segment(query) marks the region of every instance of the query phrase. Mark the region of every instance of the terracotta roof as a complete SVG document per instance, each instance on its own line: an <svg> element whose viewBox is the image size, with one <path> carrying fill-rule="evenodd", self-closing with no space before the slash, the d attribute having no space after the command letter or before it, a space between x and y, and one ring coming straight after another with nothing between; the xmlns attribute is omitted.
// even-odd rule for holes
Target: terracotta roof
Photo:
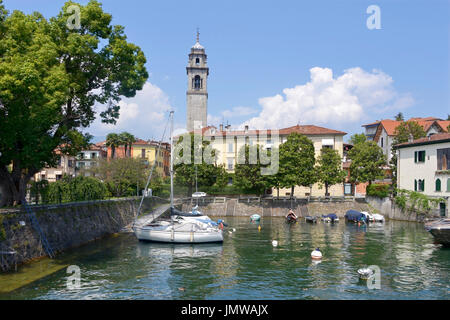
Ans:
<svg viewBox="0 0 450 320"><path fill-rule="evenodd" d="M437 125L441 127L443 131L448 132L448 126L450 126L450 121L448 120L438 120L440 121L436 121Z"/></svg>
<svg viewBox="0 0 450 320"><path fill-rule="evenodd" d="M422 118L418 117L416 118L411 118L407 121L433 121L440 120L442 119L434 117L430 117Z"/></svg>
<svg viewBox="0 0 450 320"><path fill-rule="evenodd" d="M402 122L403 121L399 121L387 119L381 121L381 124L389 136L391 136L395 135L395 130Z"/></svg>
<svg viewBox="0 0 450 320"><path fill-rule="evenodd" d="M398 148L412 146L416 145L429 144L446 142L450 142L450 133L441 133L439 134L435 134L428 137L418 139L411 142L407 142L399 144L394 147Z"/></svg>
<svg viewBox="0 0 450 320"><path fill-rule="evenodd" d="M223 136L228 134L237 136L242 135L251 135L268 134L277 133L277 131L279 135L288 135L295 132L306 135L345 135L348 133L340 131L317 126L313 125L298 125L294 126L277 130L272 129L264 130L233 130L227 131L225 130L221 131L216 128L212 126L204 128L203 133L208 136L216 136L221 135ZM212 128L217 129L213 134L208 130Z"/></svg>

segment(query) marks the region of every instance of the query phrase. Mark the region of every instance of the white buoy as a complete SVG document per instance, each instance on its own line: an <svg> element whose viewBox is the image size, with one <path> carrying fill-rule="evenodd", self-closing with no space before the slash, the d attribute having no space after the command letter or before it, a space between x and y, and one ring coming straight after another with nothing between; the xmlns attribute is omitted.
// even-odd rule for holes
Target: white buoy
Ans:
<svg viewBox="0 0 450 320"><path fill-rule="evenodd" d="M278 241L277 240L273 240L272 243L273 247L277 247L278 245Z"/></svg>
<svg viewBox="0 0 450 320"><path fill-rule="evenodd" d="M313 259L318 260L322 259L322 255L323 256L321 251L319 250L321 249L317 249L315 250L311 253L312 260Z"/></svg>
<svg viewBox="0 0 450 320"><path fill-rule="evenodd" d="M237 229L233 228L233 232L236 232L236 230Z"/></svg>

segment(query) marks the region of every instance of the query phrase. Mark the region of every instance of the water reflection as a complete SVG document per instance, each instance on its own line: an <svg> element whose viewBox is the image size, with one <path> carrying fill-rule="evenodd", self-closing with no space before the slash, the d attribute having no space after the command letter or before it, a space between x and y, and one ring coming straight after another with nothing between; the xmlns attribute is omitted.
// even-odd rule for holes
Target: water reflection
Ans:
<svg viewBox="0 0 450 320"><path fill-rule="evenodd" d="M433 244L432 238L420 224L389 221L385 224L372 224L364 228L341 221L337 224L286 224L284 219L263 217L260 223L251 223L248 218L227 218L227 223L237 231L230 234L225 231L223 244L176 245L139 242L131 233L93 243L58 257L57 263L79 265L82 272L82 289L69 291L66 287L67 274L62 270L13 292L0 295L1 299L257 299L448 299L450 284L450 251ZM381 274L381 290L369 290L365 282L361 282L357 274L357 269L371 265L380 266ZM312 261L310 254L318 246L324 255L322 261ZM271 246L273 239L278 241L278 247Z"/></svg>

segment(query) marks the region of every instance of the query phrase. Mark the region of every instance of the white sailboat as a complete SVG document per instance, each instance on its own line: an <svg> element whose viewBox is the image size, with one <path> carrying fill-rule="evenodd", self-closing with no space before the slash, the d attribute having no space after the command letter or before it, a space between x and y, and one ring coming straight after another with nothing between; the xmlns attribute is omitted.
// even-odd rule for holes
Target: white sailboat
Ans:
<svg viewBox="0 0 450 320"><path fill-rule="evenodd" d="M170 114L171 126L170 142L171 146L170 173L171 183L170 204L171 216L181 216L181 219L171 219L171 221L164 221L152 223L142 226L134 226L133 230L136 236L140 240L170 243L200 243L223 242L223 232L211 219L210 222L197 219L185 219L182 213L174 208L173 195L173 110Z"/></svg>

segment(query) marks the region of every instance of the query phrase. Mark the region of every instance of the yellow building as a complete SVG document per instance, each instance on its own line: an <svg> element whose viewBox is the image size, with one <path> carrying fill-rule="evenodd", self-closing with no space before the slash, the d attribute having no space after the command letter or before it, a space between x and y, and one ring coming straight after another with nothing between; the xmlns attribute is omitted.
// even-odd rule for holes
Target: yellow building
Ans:
<svg viewBox="0 0 450 320"><path fill-rule="evenodd" d="M138 139L132 146L131 154L133 158L141 159L145 159L150 168L156 160L155 172L157 172L159 176L164 178L169 175L170 149L170 145L162 142L160 152L158 153L159 142L153 141L146 141Z"/></svg>
<svg viewBox="0 0 450 320"><path fill-rule="evenodd" d="M239 151L246 144L251 146L258 144L264 147L265 149L278 148L280 144L286 142L289 135L295 132L307 136L314 144L316 158L319 156L322 148L331 148L337 150L343 159L343 138L346 133L344 132L312 125L299 125L287 128L276 130L250 130L246 127L242 130L237 131L231 130L229 126L224 129L222 124L219 129L213 126L206 127L202 129L203 139L211 141L212 148L218 151L217 165L225 165L226 170L230 173L234 173L235 164L237 164ZM312 188L296 187L294 191L294 196L299 197L304 197L310 194L313 196L324 196L325 192L324 188L320 189L318 184L314 184ZM343 183L328 187L331 196L344 196ZM290 195L291 189L280 189L280 196Z"/></svg>

